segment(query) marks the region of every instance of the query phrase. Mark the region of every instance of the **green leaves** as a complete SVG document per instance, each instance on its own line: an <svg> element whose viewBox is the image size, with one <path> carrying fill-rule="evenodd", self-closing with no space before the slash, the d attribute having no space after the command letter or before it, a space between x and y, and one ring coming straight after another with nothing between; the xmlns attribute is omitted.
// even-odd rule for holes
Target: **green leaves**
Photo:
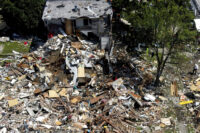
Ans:
<svg viewBox="0 0 200 133"><path fill-rule="evenodd" d="M144 43L154 50L158 64L157 65L157 73L156 78L155 85L159 85L159 79L164 69L166 63L169 58L173 54L178 51L179 46L193 42L195 42L196 31L189 29L192 25L191 22L193 21L194 17L193 13L189 9L190 4L190 0L150 0L147 2L137 2L136 6L129 5L123 13L125 18L130 22L134 30L135 34L134 38L136 43ZM147 39L148 36L148 41Z"/></svg>
<svg viewBox="0 0 200 133"><path fill-rule="evenodd" d="M137 10L133 9L131 10L134 10L134 13L129 13L133 11L124 12L126 19L128 19L132 26L138 29L139 28L151 30L154 33L152 42L154 43L158 43L170 41L176 34L177 36L177 40L180 39L184 41L188 40L188 38L192 38L194 37L189 37L186 35L193 35L193 31L188 30L188 28L191 24L190 22L192 21L194 17L192 13L190 12L188 8L189 4L189 0L184 1L178 0L169 0L171 1L163 0L154 0L156 1L151 1L146 3L138 4L138 6Z"/></svg>
<svg viewBox="0 0 200 133"><path fill-rule="evenodd" d="M45 2L45 0L2 0L0 7L2 9L0 13L2 14L7 24L12 28L22 32L27 33L34 31L38 27L39 23L41 20L43 9Z"/></svg>

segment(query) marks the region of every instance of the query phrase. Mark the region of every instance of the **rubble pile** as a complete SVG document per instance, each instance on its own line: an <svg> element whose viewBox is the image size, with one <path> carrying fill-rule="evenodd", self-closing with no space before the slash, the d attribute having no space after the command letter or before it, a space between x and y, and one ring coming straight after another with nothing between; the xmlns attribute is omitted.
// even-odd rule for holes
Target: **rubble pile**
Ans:
<svg viewBox="0 0 200 133"><path fill-rule="evenodd" d="M164 118L161 120L162 104L166 100L161 94L157 94L152 91L151 84L153 77L150 73L154 70L137 59L130 59L125 52L118 50L114 52L118 57L113 56L109 57L108 53L104 50L99 50L97 45L91 43L84 40L77 40L59 35L50 39L42 46L38 50L22 56L20 53L14 52L15 55L13 63L5 63L4 67L0 67L0 78L1 82L0 97L0 126L1 132L7 131L18 132L24 131L28 132L35 131L42 131L40 132L50 131L103 132L135 132L137 127L142 127L146 132L150 131L150 127L154 122L156 130L160 130L160 124L167 126L171 125L170 119Z"/></svg>
<svg viewBox="0 0 200 133"><path fill-rule="evenodd" d="M199 95L200 89L200 78L197 78L193 80L190 82L189 83L188 79L184 78L183 80L184 82L184 86L188 89L185 89L184 94L183 93L180 97L180 102L181 100L180 104L188 105L187 106L187 108L193 116L194 121L196 125L196 128L199 132L200 128L200 114L199 116L200 103L199 98L200 100L200 93Z"/></svg>

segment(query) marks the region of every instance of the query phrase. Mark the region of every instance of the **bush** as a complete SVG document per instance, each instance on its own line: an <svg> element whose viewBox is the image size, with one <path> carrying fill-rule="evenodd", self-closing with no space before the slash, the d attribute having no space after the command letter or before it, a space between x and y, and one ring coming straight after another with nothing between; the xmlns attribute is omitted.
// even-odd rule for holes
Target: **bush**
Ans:
<svg viewBox="0 0 200 133"><path fill-rule="evenodd" d="M45 0L1 0L0 8L2 9L0 12L1 15L3 15L3 17L9 27L15 31L17 31L21 33L30 34L38 33L37 32L37 28L41 25L43 24L41 19L45 2Z"/></svg>

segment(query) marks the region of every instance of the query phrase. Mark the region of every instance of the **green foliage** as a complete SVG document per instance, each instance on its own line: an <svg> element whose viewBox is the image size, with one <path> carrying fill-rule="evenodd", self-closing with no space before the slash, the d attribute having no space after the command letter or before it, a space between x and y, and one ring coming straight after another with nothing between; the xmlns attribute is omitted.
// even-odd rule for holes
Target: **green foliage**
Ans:
<svg viewBox="0 0 200 133"><path fill-rule="evenodd" d="M142 34L141 36L134 36L135 39L140 41L136 43L145 43L150 45L154 49L158 64L157 69L157 81L162 73L166 63L171 54L173 54L174 49L179 45L183 45L188 43L194 42L195 40L196 31L189 30L192 26L191 22L193 21L194 15L189 10L190 1L188 0L180 1L182 0L151 0L147 2L138 2L135 7L131 5L126 8L128 9L122 13L128 21L132 24L133 28L137 33ZM161 49L161 56L158 49Z"/></svg>
<svg viewBox="0 0 200 133"><path fill-rule="evenodd" d="M191 60L191 57L186 56L185 53L177 52L176 53L172 55L171 62L173 63L177 63L177 66L180 67L180 66L185 64Z"/></svg>
<svg viewBox="0 0 200 133"><path fill-rule="evenodd" d="M128 0L113 0L112 3L112 5L113 9L117 11L118 12L119 12L123 9L122 8L126 7L126 3L128 3Z"/></svg>
<svg viewBox="0 0 200 133"><path fill-rule="evenodd" d="M137 8L137 3L139 3L135 0L129 1L131 0L112 0L112 6L116 13L117 11L118 13L122 11L124 9L125 10L129 10L129 8Z"/></svg>
<svg viewBox="0 0 200 133"><path fill-rule="evenodd" d="M140 31L143 30L143 33L147 34L145 35L147 36L151 36L152 38L150 43L156 43L169 42L172 38L172 34L174 35L178 35L177 41L181 42L195 39L194 36L195 32L190 31L189 28L194 17L192 13L186 7L186 5L190 4L188 0L184 1L176 0L172 0L168 1L164 0L155 0L149 2L143 3L139 3L137 9L129 7L129 10L123 13L125 16L131 23L134 28Z"/></svg>
<svg viewBox="0 0 200 133"><path fill-rule="evenodd" d="M1 9L0 14L2 14L7 24L12 28L18 31L20 31L26 33L34 32L39 25L39 24L41 20L43 9L45 2L45 0L1 0L0 8L2 8L2 11Z"/></svg>

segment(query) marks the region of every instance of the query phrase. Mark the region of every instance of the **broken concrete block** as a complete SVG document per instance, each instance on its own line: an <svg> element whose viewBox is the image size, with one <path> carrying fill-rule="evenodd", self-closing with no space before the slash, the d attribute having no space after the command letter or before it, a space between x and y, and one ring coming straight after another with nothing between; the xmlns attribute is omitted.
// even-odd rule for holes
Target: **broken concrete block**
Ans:
<svg viewBox="0 0 200 133"><path fill-rule="evenodd" d="M160 82L163 82L165 78L162 76L159 78Z"/></svg>
<svg viewBox="0 0 200 133"><path fill-rule="evenodd" d="M59 93L60 96L65 96L66 98L67 90L66 88L62 88L60 92Z"/></svg>
<svg viewBox="0 0 200 133"><path fill-rule="evenodd" d="M123 80L124 79L120 78L116 80L112 83L112 87L113 87L115 91L118 91L119 87L123 84Z"/></svg>
<svg viewBox="0 0 200 133"><path fill-rule="evenodd" d="M12 79L11 84L14 85L17 80L16 79Z"/></svg>
<svg viewBox="0 0 200 133"><path fill-rule="evenodd" d="M84 78L85 76L85 71L84 64L80 64L78 68L78 78Z"/></svg>
<svg viewBox="0 0 200 133"><path fill-rule="evenodd" d="M163 101L167 101L168 99L162 96L157 97Z"/></svg>
<svg viewBox="0 0 200 133"><path fill-rule="evenodd" d="M56 120L55 124L58 126L62 125L62 122L61 122L57 120Z"/></svg>
<svg viewBox="0 0 200 133"><path fill-rule="evenodd" d="M33 57L28 56L27 58L29 61L33 61L34 60Z"/></svg>
<svg viewBox="0 0 200 133"><path fill-rule="evenodd" d="M75 104L81 101L81 97L79 96L76 97L72 99L71 98L71 103Z"/></svg>
<svg viewBox="0 0 200 133"><path fill-rule="evenodd" d="M31 108L27 107L26 109L30 116L34 116L35 114Z"/></svg>
<svg viewBox="0 0 200 133"><path fill-rule="evenodd" d="M174 96L178 96L178 85L176 81L174 81L173 83L172 81L171 88L171 95Z"/></svg>
<svg viewBox="0 0 200 133"><path fill-rule="evenodd" d="M156 100L155 96L149 94L145 94L144 98L145 100L154 102Z"/></svg>
<svg viewBox="0 0 200 133"><path fill-rule="evenodd" d="M93 104L98 102L99 100L104 98L104 95L100 95L102 96L95 97L90 99L90 104Z"/></svg>
<svg viewBox="0 0 200 133"><path fill-rule="evenodd" d="M80 42L71 42L72 47L74 48L81 49L82 47L82 43Z"/></svg>
<svg viewBox="0 0 200 133"><path fill-rule="evenodd" d="M166 124L164 125L170 126L171 124L170 118L171 120L170 116L169 118L161 118L161 123Z"/></svg>
<svg viewBox="0 0 200 133"><path fill-rule="evenodd" d="M30 81L28 84L29 89L30 88L32 87L32 83Z"/></svg>
<svg viewBox="0 0 200 133"><path fill-rule="evenodd" d="M0 98L0 102L4 97L4 95L1 95Z"/></svg>
<svg viewBox="0 0 200 133"><path fill-rule="evenodd" d="M36 121L40 122L44 122L47 118L48 120L49 114L46 115L37 117L36 120Z"/></svg>
<svg viewBox="0 0 200 133"><path fill-rule="evenodd" d="M198 82L195 84L192 83L192 85L190 87L191 90L194 91L200 91L200 81L196 81Z"/></svg>
<svg viewBox="0 0 200 133"><path fill-rule="evenodd" d="M49 98L55 98L59 97L58 93L54 90L49 90Z"/></svg>
<svg viewBox="0 0 200 133"><path fill-rule="evenodd" d="M12 99L14 100L9 100L8 103L9 107L12 107L18 104L19 104L18 99Z"/></svg>
<svg viewBox="0 0 200 133"><path fill-rule="evenodd" d="M53 127L53 126L46 124L42 124L40 125L48 129L54 128Z"/></svg>
<svg viewBox="0 0 200 133"><path fill-rule="evenodd" d="M167 126L163 123L159 123L161 124L159 125L162 129L163 128Z"/></svg>
<svg viewBox="0 0 200 133"><path fill-rule="evenodd" d="M45 67L39 66L37 63L36 65L40 72L41 72L45 71Z"/></svg>
<svg viewBox="0 0 200 133"><path fill-rule="evenodd" d="M1 133L7 133L7 127L6 129L5 127L1 129L0 132Z"/></svg>
<svg viewBox="0 0 200 133"><path fill-rule="evenodd" d="M18 77L19 82L20 81L25 79L26 77L26 75L21 75L23 76Z"/></svg>
<svg viewBox="0 0 200 133"><path fill-rule="evenodd" d="M97 55L101 57L104 57L105 55L105 50L97 50Z"/></svg>
<svg viewBox="0 0 200 133"><path fill-rule="evenodd" d="M64 37L63 35L59 34L58 33L58 37L61 39L65 38Z"/></svg>
<svg viewBox="0 0 200 133"><path fill-rule="evenodd" d="M0 42L6 42L10 41L10 38L8 37L0 37Z"/></svg>
<svg viewBox="0 0 200 133"><path fill-rule="evenodd" d="M84 64L86 68L92 68L92 64L90 60L89 62L87 59L82 60L84 61Z"/></svg>
<svg viewBox="0 0 200 133"><path fill-rule="evenodd" d="M34 94L38 94L42 92L42 90L38 88L37 87L34 91Z"/></svg>
<svg viewBox="0 0 200 133"><path fill-rule="evenodd" d="M27 64L19 63L21 64L19 64L16 66L26 69L24 68L29 68L31 67Z"/></svg>
<svg viewBox="0 0 200 133"><path fill-rule="evenodd" d="M73 126L80 129L83 129L86 128L84 129L88 128L87 125L83 124L85 123L80 123L76 122L78 123L73 123Z"/></svg>
<svg viewBox="0 0 200 133"><path fill-rule="evenodd" d="M44 91L43 95L46 99L47 98L49 97L49 93L45 92Z"/></svg>
<svg viewBox="0 0 200 133"><path fill-rule="evenodd" d="M132 92L128 92L129 95L141 106L143 106L143 104L140 100L139 96L138 96Z"/></svg>
<svg viewBox="0 0 200 133"><path fill-rule="evenodd" d="M139 95L138 95L131 91L130 91L127 93L133 97L138 98L136 99L140 99L143 98Z"/></svg>

